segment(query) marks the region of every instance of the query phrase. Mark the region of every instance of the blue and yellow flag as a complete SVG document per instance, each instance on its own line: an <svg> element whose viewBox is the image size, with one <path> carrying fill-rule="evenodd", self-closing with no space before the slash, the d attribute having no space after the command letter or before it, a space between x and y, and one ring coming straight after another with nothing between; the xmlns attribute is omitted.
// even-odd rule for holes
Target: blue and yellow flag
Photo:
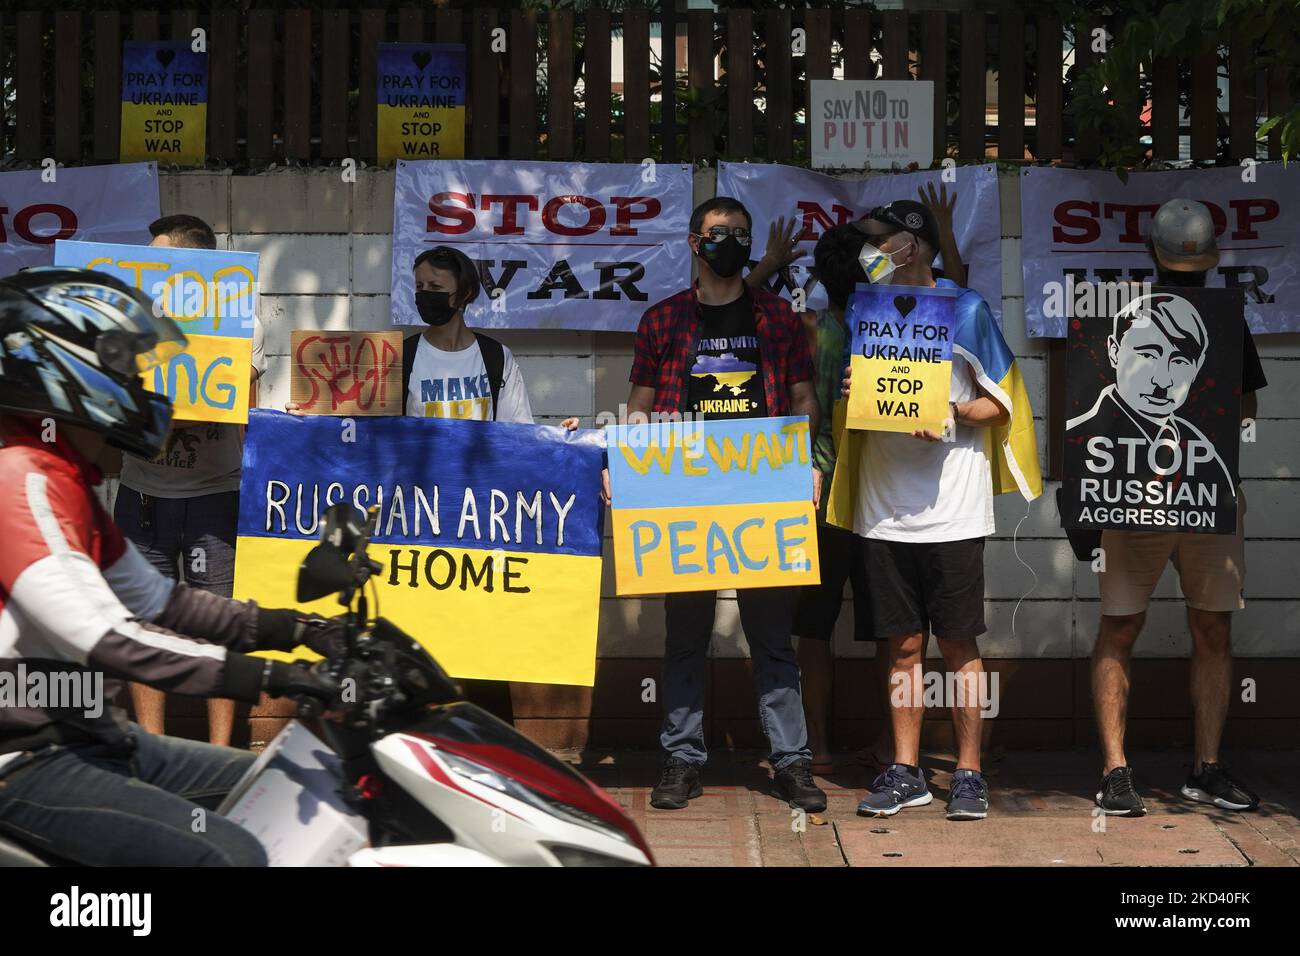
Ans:
<svg viewBox="0 0 1300 956"><path fill-rule="evenodd" d="M126 41L123 48L122 67L123 81L120 132L120 162L149 160L180 165L204 165L206 153L206 123L208 54L193 51L189 42Z"/></svg>
<svg viewBox="0 0 1300 956"><path fill-rule="evenodd" d="M957 300L952 352L967 360L980 387L1011 413L1006 424L984 429L985 447L991 464L992 492L996 495L1018 490L1028 502L1042 495L1042 478L1031 406L1021 372L987 304L975 291L965 290ZM846 429L848 402L841 400L835 405L834 430L837 459L827 510L827 521L840 528L854 529L854 499L859 486L860 442L870 440L870 433ZM942 288L959 288L949 280L939 278L936 283Z"/></svg>
<svg viewBox="0 0 1300 956"><path fill-rule="evenodd" d="M607 428L617 591L619 595L814 584L820 581L813 502L810 449L807 417L786 417L625 425Z"/></svg>
<svg viewBox="0 0 1300 956"><path fill-rule="evenodd" d="M556 427L409 417L346 418L293 416L268 410L252 412L245 441L235 573L235 597L274 607L295 606L298 566L320 537L319 517L329 505L342 501L364 510L378 505L378 524L368 555L382 566L369 612L388 618L423 644L454 677L591 686L594 680L604 507L600 499L603 449L599 432L568 432ZM332 596L302 606L326 616L342 612Z"/></svg>
<svg viewBox="0 0 1300 956"><path fill-rule="evenodd" d="M377 113L377 138L378 160L382 164L395 159L458 159L464 157L466 85L466 47L459 44L403 43L380 43L378 56Z"/></svg>
<svg viewBox="0 0 1300 956"><path fill-rule="evenodd" d="M171 399L176 420L244 423L248 418L259 257L256 253L174 247L163 247L56 240L54 264L104 271L152 296L159 311L175 320L188 340L184 352L143 374L144 386Z"/></svg>

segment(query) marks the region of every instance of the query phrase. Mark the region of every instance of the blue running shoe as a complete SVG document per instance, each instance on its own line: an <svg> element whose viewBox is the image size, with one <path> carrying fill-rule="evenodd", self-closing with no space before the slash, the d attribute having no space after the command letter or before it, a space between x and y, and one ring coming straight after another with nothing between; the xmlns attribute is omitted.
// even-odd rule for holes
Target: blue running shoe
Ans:
<svg viewBox="0 0 1300 956"><path fill-rule="evenodd" d="M983 819L987 816L988 806L987 784L979 771L959 768L953 773L946 813L948 820L968 820Z"/></svg>
<svg viewBox="0 0 1300 956"><path fill-rule="evenodd" d="M906 766L896 763L891 765L874 780L869 794L858 804L857 813L864 816L892 816L904 807L921 806L931 803L932 795L928 790L923 774L913 775Z"/></svg>

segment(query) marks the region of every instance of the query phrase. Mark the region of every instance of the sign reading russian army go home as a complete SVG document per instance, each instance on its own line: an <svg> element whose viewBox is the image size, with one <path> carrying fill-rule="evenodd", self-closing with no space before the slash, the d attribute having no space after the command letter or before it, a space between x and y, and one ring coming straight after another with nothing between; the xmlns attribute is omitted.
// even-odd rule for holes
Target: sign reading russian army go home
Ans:
<svg viewBox="0 0 1300 956"><path fill-rule="evenodd" d="M922 428L941 433L950 414L949 399L956 290L902 286L859 286L849 299L846 317L852 341L850 364L852 385L847 412L848 428L909 433Z"/></svg>
<svg viewBox="0 0 1300 956"><path fill-rule="evenodd" d="M253 410L247 430L241 487L234 594L270 607L294 606L298 565L320 537L319 517L330 504L347 501L362 510L378 505L378 523L368 555L382 567L371 612L386 617L421 642L453 676L590 686L594 680L604 507L600 499L603 449L599 431L567 432L557 427L398 416L365 418L299 417L268 410ZM327 597L302 607L326 615L339 613L337 600Z"/></svg>
<svg viewBox="0 0 1300 956"><path fill-rule="evenodd" d="M816 584L819 577L807 417L674 422L616 426L607 429L617 594L633 594Z"/></svg>
<svg viewBox="0 0 1300 956"><path fill-rule="evenodd" d="M247 252L68 241L56 241L54 264L104 271L154 297L160 311L175 320L188 340L185 351L142 375L146 387L171 399L177 420L242 423L247 421L259 255Z"/></svg>
<svg viewBox="0 0 1300 956"><path fill-rule="evenodd" d="M208 54L192 51L189 41L128 41L123 45L120 157L123 161L152 160L183 165L201 165L205 162Z"/></svg>

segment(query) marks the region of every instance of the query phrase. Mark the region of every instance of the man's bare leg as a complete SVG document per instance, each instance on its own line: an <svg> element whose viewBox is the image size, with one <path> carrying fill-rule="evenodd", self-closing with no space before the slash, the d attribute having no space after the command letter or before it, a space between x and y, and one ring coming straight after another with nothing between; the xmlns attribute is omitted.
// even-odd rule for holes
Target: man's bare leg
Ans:
<svg viewBox="0 0 1300 956"><path fill-rule="evenodd" d="M1127 708L1130 685L1130 664L1131 652L1145 620L1145 612L1133 615L1119 616L1103 615L1098 639L1093 652L1091 672L1093 701L1103 759L1103 776L1118 767L1127 765L1124 748Z"/></svg>
<svg viewBox="0 0 1300 956"><path fill-rule="evenodd" d="M891 764L894 758L894 749L892 724L884 723L881 728L874 742L857 752L857 761L866 766L884 768ZM892 670L891 656L886 642L877 642L875 655L872 660L871 671L872 679L879 690L885 711L888 714L891 688L890 677Z"/></svg>
<svg viewBox="0 0 1300 956"><path fill-rule="evenodd" d="M925 645L925 636L919 632L888 639L890 665L890 689L888 704L894 739L894 761L909 766L919 766L919 748L924 711L923 692L923 652Z"/></svg>
<svg viewBox="0 0 1300 956"><path fill-rule="evenodd" d="M211 744L222 746L230 746L232 735L235 712L235 701L226 699L210 698L207 702L209 740Z"/></svg>
<svg viewBox="0 0 1300 956"><path fill-rule="evenodd" d="M146 732L159 735L164 734L165 693L161 691L143 684L130 683L130 689L136 721Z"/></svg>
<svg viewBox="0 0 1300 956"><path fill-rule="evenodd" d="M958 746L957 768L981 771L981 744L982 716L980 689L984 671L976 640L949 641L939 638L937 642L948 673L956 675L957 693L952 703L952 714L955 738Z"/></svg>
<svg viewBox="0 0 1300 956"><path fill-rule="evenodd" d="M1203 763L1218 763L1220 743L1227 714L1232 680L1231 632L1231 613L1204 611L1188 607L1188 621L1193 643L1190 671L1190 688L1194 713L1195 765L1192 772L1199 773Z"/></svg>

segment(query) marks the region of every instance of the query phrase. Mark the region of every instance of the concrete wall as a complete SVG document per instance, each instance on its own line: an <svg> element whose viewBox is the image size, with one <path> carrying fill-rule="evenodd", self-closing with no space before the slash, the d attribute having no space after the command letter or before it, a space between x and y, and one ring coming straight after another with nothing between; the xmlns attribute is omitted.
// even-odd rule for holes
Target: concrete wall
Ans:
<svg viewBox="0 0 1300 956"><path fill-rule="evenodd" d="M337 170L286 170L251 177L209 172L161 175L162 213L189 212L206 218L230 248L261 253L261 317L266 326L269 369L258 400L265 407L283 407L289 387L288 342L291 328L387 328L393 184L392 172L359 172L356 184L343 184ZM1259 441L1242 447L1241 472L1248 502L1246 610L1236 615L1234 644L1241 658L1300 658L1300 335L1275 335L1257 339L1270 386L1260 394ZM982 644L987 657L1014 664L1055 661L1060 688L1075 686L1074 662L1089 655L1099 619L1096 576L1073 557L1059 527L1052 484L1028 509L1017 495L997 499L997 532L985 552L989 633ZM519 359L539 421L555 423L567 415L580 415L588 425L601 410L615 410L627 397L633 342L631 334L548 331L500 333ZM1044 342L1024 336L1018 175L1001 177L1004 333L1024 369L1037 419L1040 451L1046 452L1047 363ZM617 659L626 662L628 681L651 668L664 647L661 600L614 597L609 565L603 583L599 651L612 681ZM1159 586L1137 654L1146 658L1185 658L1190 646L1175 575L1169 570ZM720 599L713 652L716 659L742 661L747 655L733 600ZM836 655L844 659L871 656L871 646L852 643L845 613L835 642ZM713 193L713 172L706 169L696 175L696 199ZM566 714L537 713L538 719L583 711L583 703L550 701Z"/></svg>

